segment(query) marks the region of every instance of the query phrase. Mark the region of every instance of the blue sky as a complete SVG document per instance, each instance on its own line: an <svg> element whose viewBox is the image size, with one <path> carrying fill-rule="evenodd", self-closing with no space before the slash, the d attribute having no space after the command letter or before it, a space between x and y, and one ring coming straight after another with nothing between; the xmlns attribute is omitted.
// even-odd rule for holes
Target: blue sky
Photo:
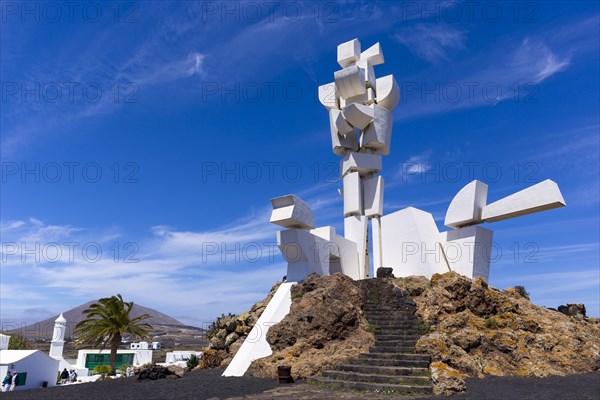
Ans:
<svg viewBox="0 0 600 400"><path fill-rule="evenodd" d="M277 228L269 224L270 198L295 192L313 207L318 225L342 226L342 201L338 194L338 157L331 153L328 114L315 97L317 86L333 81L337 44L357 37L365 48L380 41L386 63L375 68L377 77L393 73L401 87L402 99L395 111L391 154L384 159L386 214L411 205L432 213L441 230L446 209L453 196L473 178L489 183L489 202L549 178L559 183L568 207L491 224L498 250L491 263L490 285L503 288L524 284L536 304L554 307L567 302L585 303L590 315L599 316L600 277L599 262L599 7L597 2L320 2L81 2L77 7L68 2L1 2L1 217L2 251L0 315L4 324L38 320L93 299L117 293L194 325L203 325L221 313L242 312L262 297L287 268L274 245Z"/></svg>

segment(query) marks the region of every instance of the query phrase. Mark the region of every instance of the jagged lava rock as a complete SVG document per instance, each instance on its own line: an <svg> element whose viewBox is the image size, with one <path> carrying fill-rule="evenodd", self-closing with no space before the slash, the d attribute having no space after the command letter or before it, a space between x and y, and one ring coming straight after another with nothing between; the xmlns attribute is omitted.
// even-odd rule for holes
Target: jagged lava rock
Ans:
<svg viewBox="0 0 600 400"><path fill-rule="evenodd" d="M271 327L267 334L267 339L274 353L272 356L254 362L248 372L254 376L277 378L277 366L287 365L292 367L292 375L295 380L315 375L326 367L343 363L350 358L366 352L374 342L374 336L367 331L368 323L362 312L361 292L352 279L342 274L338 273L330 276L310 275L304 282L292 287L292 304L290 312L281 322Z"/></svg>
<svg viewBox="0 0 600 400"><path fill-rule="evenodd" d="M433 362L441 362L470 377L482 377L486 375L542 376L572 374L600 370L600 326L595 319L581 320L533 304L514 289L500 290L490 287L481 279L473 281L454 272L434 275L430 281L424 277L411 277L394 279L393 283L416 303L418 316L430 326L430 332L417 341L416 352L430 354Z"/></svg>

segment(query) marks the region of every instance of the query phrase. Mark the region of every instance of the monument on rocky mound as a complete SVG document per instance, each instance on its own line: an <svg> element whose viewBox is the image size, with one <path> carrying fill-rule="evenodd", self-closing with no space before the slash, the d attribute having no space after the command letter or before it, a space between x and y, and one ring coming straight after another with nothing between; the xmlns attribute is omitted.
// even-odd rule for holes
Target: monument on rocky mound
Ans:
<svg viewBox="0 0 600 400"><path fill-rule="evenodd" d="M390 153L393 119L392 112L400 100L400 89L393 75L376 78L373 67L385 61L379 42L361 53L361 45L357 38L337 46L337 60L342 69L334 73L334 82L319 87L319 100L329 112L330 126L333 152L342 157L340 168L343 185L344 235L340 237L333 226L316 227L312 210L303 200L292 194L273 199L270 221L287 229L277 232L277 243L288 264L287 281L281 285L249 335L224 373L225 376L242 376L253 361L273 354L265 337L269 327L281 321L289 312L291 304L291 287L311 274L328 275L340 272L354 279L370 278L371 260L375 271L380 267L391 267L396 277L418 275L430 278L433 274L453 271L473 279L480 277L488 281L492 243L492 231L479 226L484 222L493 222L564 206L565 202L557 184L551 180L547 180L491 203L487 203L487 185L477 180L472 181L459 191L449 205L444 223L452 230L439 232L431 213L411 207L388 214L383 212L384 179L379 173L382 168L382 157ZM369 228L373 243L369 249Z"/></svg>

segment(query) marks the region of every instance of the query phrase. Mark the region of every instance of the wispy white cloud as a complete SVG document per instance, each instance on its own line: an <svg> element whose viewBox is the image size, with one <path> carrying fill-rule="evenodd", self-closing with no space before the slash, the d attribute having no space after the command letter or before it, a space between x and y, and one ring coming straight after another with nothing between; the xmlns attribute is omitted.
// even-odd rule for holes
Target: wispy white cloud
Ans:
<svg viewBox="0 0 600 400"><path fill-rule="evenodd" d="M421 23L404 28L394 35L394 39L405 46L414 54L421 58L433 63L450 60L448 52L457 52L465 48L466 36L466 32L451 25L436 25L429 23Z"/></svg>
<svg viewBox="0 0 600 400"><path fill-rule="evenodd" d="M172 314L176 311L188 315L195 315L198 320L207 319L226 311L242 312L254 302L264 297L268 288L285 274L285 266L275 244L275 227L268 224L268 215L262 212L258 215L204 232L180 231L166 227L153 227L150 236L136 240L120 237L116 243L105 234L112 229L95 230L46 224L33 218L28 221L8 221L2 223L2 288L1 293L3 318L22 318L19 312L44 300L56 307L53 311L58 312L95 298L120 293L143 304ZM92 244L92 251L86 253L81 249ZM55 254L57 245L62 255L58 259ZM26 300L18 294L28 292ZM99 248L103 256L95 258Z"/></svg>

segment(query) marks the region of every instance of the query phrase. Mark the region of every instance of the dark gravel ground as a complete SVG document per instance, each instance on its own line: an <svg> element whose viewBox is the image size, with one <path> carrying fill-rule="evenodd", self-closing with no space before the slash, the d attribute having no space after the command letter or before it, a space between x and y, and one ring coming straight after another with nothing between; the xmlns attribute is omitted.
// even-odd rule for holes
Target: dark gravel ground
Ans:
<svg viewBox="0 0 600 400"><path fill-rule="evenodd" d="M0 399L23 400L140 400L168 400L172 399L191 400L202 400L216 397L221 398L236 397L259 393L278 386L277 382L272 380L248 377L235 378L231 377L220 377L224 369L212 369L189 372L179 379L164 379L153 381L149 380L139 381L134 377L116 379L111 381L99 382L31 390L0 393Z"/></svg>
<svg viewBox="0 0 600 400"><path fill-rule="evenodd" d="M174 399L189 400L247 399L256 400L308 400L317 399L336 400L340 399L351 400L396 400L408 398L391 395L379 395L372 393L340 391L299 383L288 385L278 385L276 381L249 377L235 378L224 378L220 376L223 369L188 372L183 378L174 380L138 381L134 378L122 379L111 381L0 394L0 399L29 400L166 400ZM589 373L562 377L535 378L501 377L487 377L483 379L471 379L467 381L468 392L450 397L418 397L418 399L489 400L600 400L600 373Z"/></svg>

